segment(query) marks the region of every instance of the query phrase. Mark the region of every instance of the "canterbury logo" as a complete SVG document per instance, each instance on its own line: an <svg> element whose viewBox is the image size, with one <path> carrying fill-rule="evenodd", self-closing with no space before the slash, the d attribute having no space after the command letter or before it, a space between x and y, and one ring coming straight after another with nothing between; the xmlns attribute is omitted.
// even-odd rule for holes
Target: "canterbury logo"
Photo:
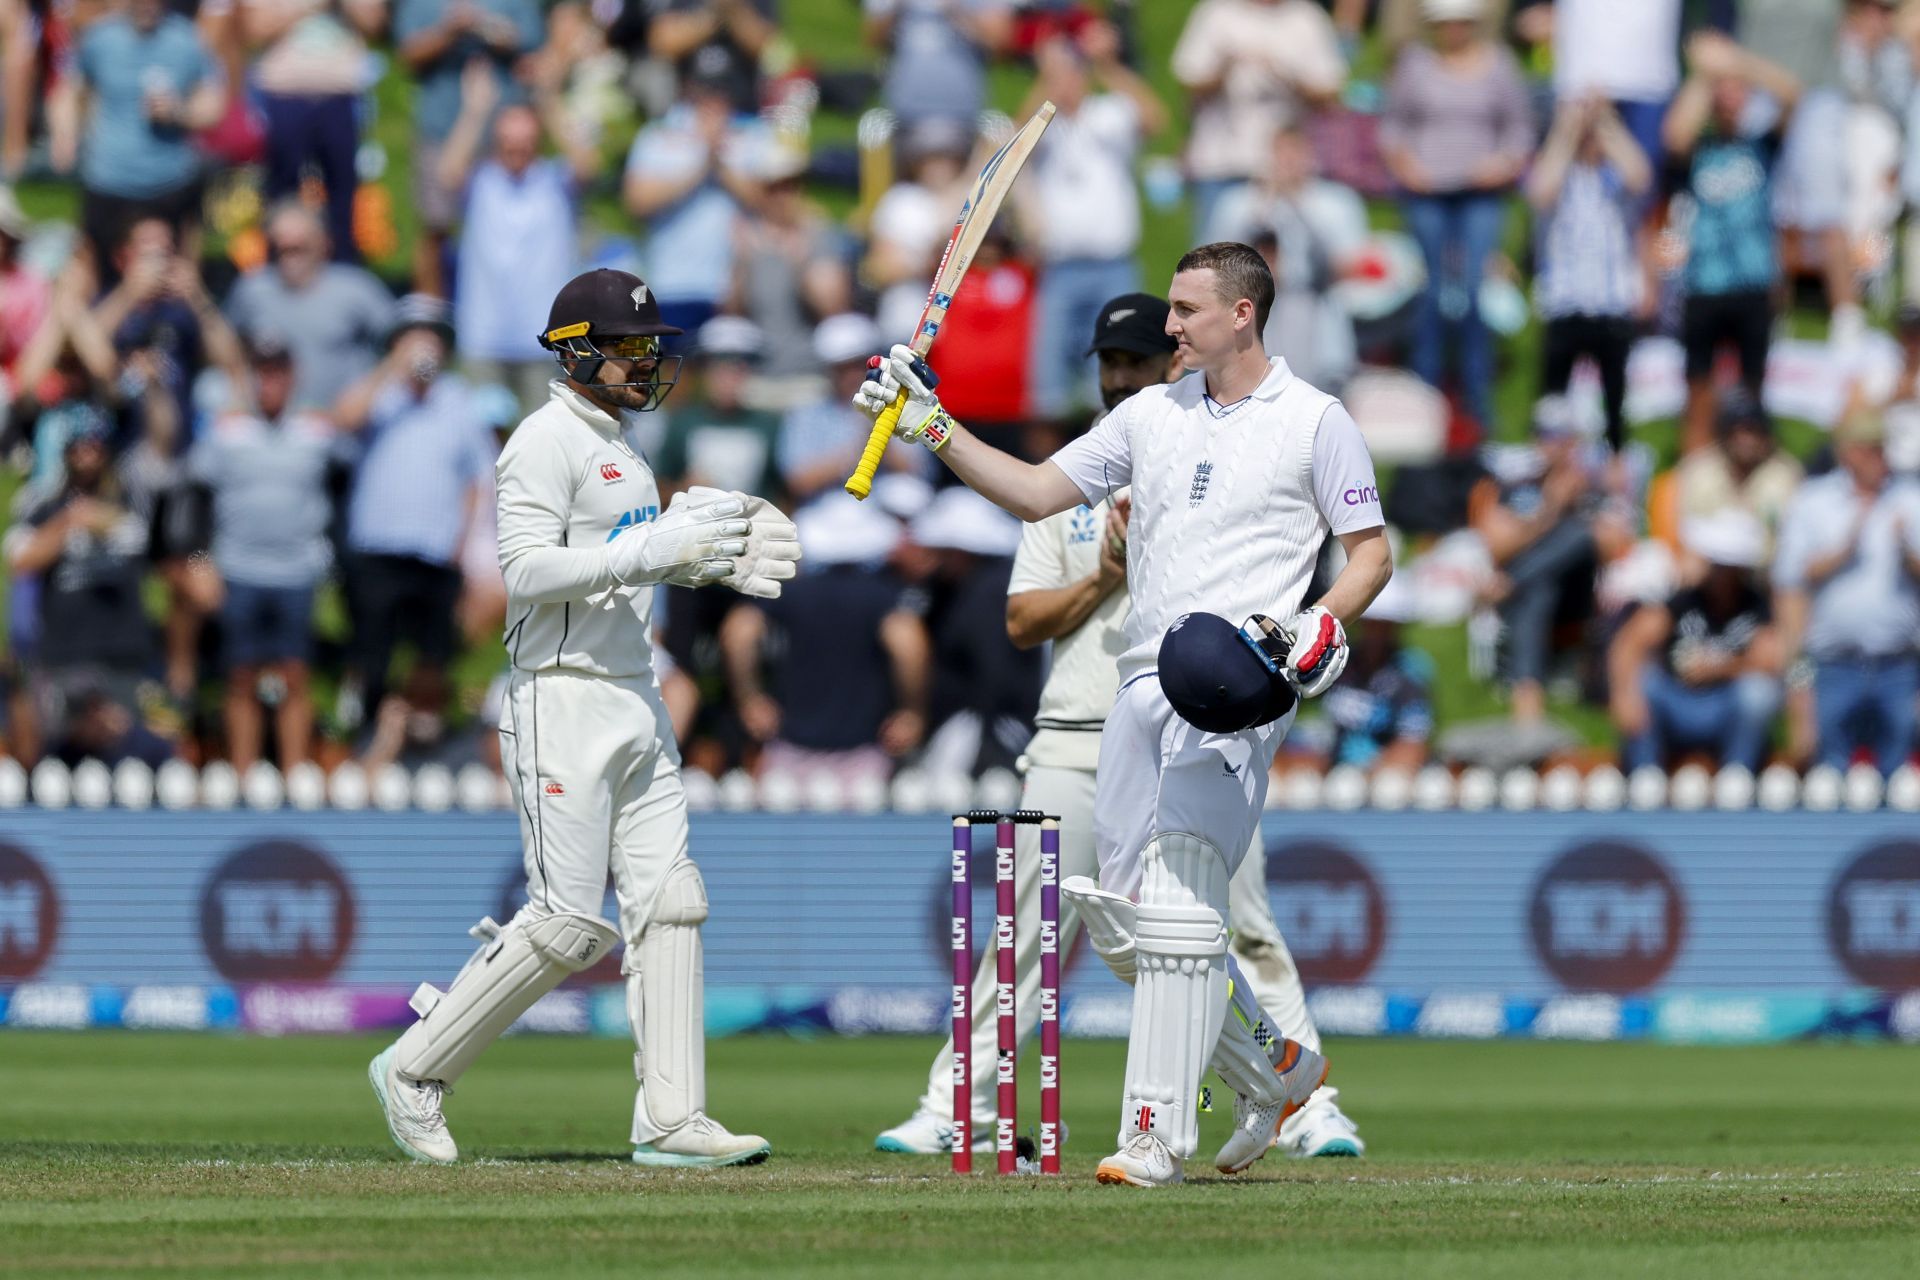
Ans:
<svg viewBox="0 0 1920 1280"><path fill-rule="evenodd" d="M551 796L561 796L565 794L565 789L558 781L548 781L543 788L545 794Z"/></svg>
<svg viewBox="0 0 1920 1280"><path fill-rule="evenodd" d="M603 479L607 481L616 481L622 479L622 474L616 465L612 463L605 463L600 466L599 471Z"/></svg>

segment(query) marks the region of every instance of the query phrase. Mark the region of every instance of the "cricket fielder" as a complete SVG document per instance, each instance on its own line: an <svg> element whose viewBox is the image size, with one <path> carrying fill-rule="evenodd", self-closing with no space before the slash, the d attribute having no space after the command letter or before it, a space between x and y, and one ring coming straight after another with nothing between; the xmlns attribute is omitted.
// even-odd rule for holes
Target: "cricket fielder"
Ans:
<svg viewBox="0 0 1920 1280"><path fill-rule="evenodd" d="M619 411L656 409L678 378L663 375L660 337L681 332L665 323L645 283L629 273L601 269L577 276L556 297L540 340L561 366L548 398L510 437L497 464L499 554L509 596L509 685L500 725L502 765L516 792L527 877L527 904L503 926L486 919L472 931L482 944L444 993L423 984L411 1002L420 1018L370 1064L369 1074L396 1144L414 1159L449 1164L458 1154L441 1112L442 1099L485 1048L541 996L624 940L627 1008L637 1042L633 1162L681 1168L764 1160L771 1147L758 1135L735 1135L706 1115L701 924L708 914L704 885L688 851L687 811L674 735L653 666L650 623L655 586L724 584L749 596L775 597L801 555L793 524L759 498L695 487L661 510L655 477L622 440ZM618 925L599 916L609 875L618 901Z"/></svg>
<svg viewBox="0 0 1920 1280"><path fill-rule="evenodd" d="M1217 242L1191 251L1176 265L1166 329L1194 377L1141 391L1047 461L1029 464L982 443L945 413L909 349L896 346L855 402L875 415L904 389L909 399L895 434L932 447L963 482L1028 522L1099 501L1132 484L1126 572L1132 597L1119 664L1120 687L1099 745L1094 824L1101 887L1079 886L1075 898L1096 950L1135 987L1118 1150L1098 1166L1099 1181L1157 1187L1179 1182L1198 1142L1197 1103L1203 1071L1266 1019L1228 976L1228 887L1257 830L1272 758L1303 696L1318 696L1337 679L1348 657L1342 618L1357 618L1392 574L1373 468L1357 426L1337 400L1305 384L1265 351L1260 335L1274 296L1271 273L1251 246ZM1301 1105L1326 1076L1326 1059L1295 1041L1284 1041L1268 1082L1280 1082L1279 1116ZM1308 608L1304 598L1322 542L1329 533L1340 539L1349 561L1326 595ZM1265 1144L1273 1131L1256 1132L1271 1100L1256 1097L1227 1145Z"/></svg>
<svg viewBox="0 0 1920 1280"><path fill-rule="evenodd" d="M1118 684L1115 657L1125 648L1121 628L1127 611L1125 496L1116 494L1117 506L1104 500L1025 526L1009 589L1008 630L1014 644L1026 648L1052 640L1053 659L1028 750L1021 807L1061 815L1061 880L1097 877L1093 835L1094 797L1100 734ZM1280 1035L1318 1052L1320 1045L1291 956L1273 919L1265 884L1265 845L1257 833L1229 888L1231 947L1253 999L1270 1014ZM1101 394L1108 413L1136 391L1172 381L1183 373L1166 330L1168 303L1150 294L1133 292L1109 300L1096 318L1089 353L1098 357ZM1037 828L1017 827L1016 1011L1020 1042L1030 1037L1038 1019L1039 959ZM952 1142L953 1050L950 1038L934 1059L923 1096L912 1116L877 1137L877 1150L940 1155ZM1278 1143L1294 1156L1359 1156L1365 1148L1351 1120L1337 1107L1337 1090L1325 1085L1281 1127ZM974 1027L972 1132L979 1150L992 1147L997 1030L992 1019L978 1019ZM990 943L975 978L975 1007L991 1007L996 979L995 949ZM1075 893L1062 899L1060 951L1069 951L1080 924Z"/></svg>

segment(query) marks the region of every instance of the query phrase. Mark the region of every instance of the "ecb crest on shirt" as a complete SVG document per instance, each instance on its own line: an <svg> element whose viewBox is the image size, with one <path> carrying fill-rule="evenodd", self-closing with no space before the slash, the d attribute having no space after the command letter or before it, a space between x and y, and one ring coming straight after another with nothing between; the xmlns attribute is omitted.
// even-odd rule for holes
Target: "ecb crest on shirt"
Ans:
<svg viewBox="0 0 1920 1280"><path fill-rule="evenodd" d="M1096 522L1092 508L1083 504L1071 512L1068 536L1069 545L1075 545L1093 542L1096 536Z"/></svg>
<svg viewBox="0 0 1920 1280"><path fill-rule="evenodd" d="M1189 494L1189 507L1197 507L1206 499L1213 467L1211 461L1201 461L1196 466Z"/></svg>

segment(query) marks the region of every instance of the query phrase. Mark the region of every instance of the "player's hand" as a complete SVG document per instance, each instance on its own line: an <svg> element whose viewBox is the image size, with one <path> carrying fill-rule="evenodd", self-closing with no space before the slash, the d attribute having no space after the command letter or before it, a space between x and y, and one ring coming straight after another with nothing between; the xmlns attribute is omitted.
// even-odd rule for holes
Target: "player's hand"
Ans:
<svg viewBox="0 0 1920 1280"><path fill-rule="evenodd" d="M658 520L629 528L614 539L608 553L609 569L620 584L630 586L663 582L696 587L726 578L735 571L735 561L746 553L751 524L745 516L745 505L737 496L706 488L678 493Z"/></svg>
<svg viewBox="0 0 1920 1280"><path fill-rule="evenodd" d="M763 498L735 492L723 496L739 500L749 524L746 548L732 563L732 571L721 579L724 584L747 596L764 599L777 598L781 593L781 584L795 576L802 551L794 522ZM697 487L689 492L710 494L716 491Z"/></svg>
<svg viewBox="0 0 1920 1280"><path fill-rule="evenodd" d="M1295 684L1303 697L1317 697L1333 684L1344 670L1349 657L1349 648L1343 626L1337 618L1324 608L1315 606L1296 615L1285 628L1293 638L1285 663L1286 674Z"/></svg>
<svg viewBox="0 0 1920 1280"><path fill-rule="evenodd" d="M767 742L777 737L782 719L780 708L772 699L763 693L755 693L747 696L740 703L739 712L743 726L756 742Z"/></svg>
<svg viewBox="0 0 1920 1280"><path fill-rule="evenodd" d="M942 407L933 389L938 380L926 363L904 344L896 344L886 357L874 357L865 381L853 398L854 407L876 418L893 403L903 389L907 392L907 400L893 428L895 436L901 440L920 443L937 452L949 439L955 422Z"/></svg>
<svg viewBox="0 0 1920 1280"><path fill-rule="evenodd" d="M888 755L897 758L905 756L918 747L924 739L926 727L925 718L920 712L910 709L901 709L889 715L881 724L878 736L879 744Z"/></svg>

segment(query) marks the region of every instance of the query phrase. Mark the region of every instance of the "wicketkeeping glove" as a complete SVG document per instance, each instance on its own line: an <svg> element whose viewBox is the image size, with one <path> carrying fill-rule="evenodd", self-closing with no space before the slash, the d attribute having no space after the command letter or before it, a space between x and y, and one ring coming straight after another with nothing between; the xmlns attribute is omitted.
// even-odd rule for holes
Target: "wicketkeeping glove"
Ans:
<svg viewBox="0 0 1920 1280"><path fill-rule="evenodd" d="M903 387L909 397L893 429L896 438L923 444L936 452L946 444L956 423L941 405L933 389L939 381L929 366L906 345L896 343L886 357L873 357L867 378L852 400L855 407L876 418L891 405Z"/></svg>
<svg viewBox="0 0 1920 1280"><path fill-rule="evenodd" d="M732 563L732 571L721 581L746 596L766 599L776 598L781 594L782 582L795 576L802 553L795 523L763 498L735 492L730 496L741 499L750 525L746 548Z"/></svg>
<svg viewBox="0 0 1920 1280"><path fill-rule="evenodd" d="M1324 608L1316 606L1295 615L1285 626L1292 639L1285 663L1285 671L1304 697L1317 697L1334 683L1345 669L1350 653L1343 626L1337 618Z"/></svg>
<svg viewBox="0 0 1920 1280"><path fill-rule="evenodd" d="M657 520L628 528L614 539L608 551L608 565L615 579L626 587L663 582L695 587L724 579L734 572L736 559L746 554L751 526L742 497L713 489L697 488L677 494Z"/></svg>

